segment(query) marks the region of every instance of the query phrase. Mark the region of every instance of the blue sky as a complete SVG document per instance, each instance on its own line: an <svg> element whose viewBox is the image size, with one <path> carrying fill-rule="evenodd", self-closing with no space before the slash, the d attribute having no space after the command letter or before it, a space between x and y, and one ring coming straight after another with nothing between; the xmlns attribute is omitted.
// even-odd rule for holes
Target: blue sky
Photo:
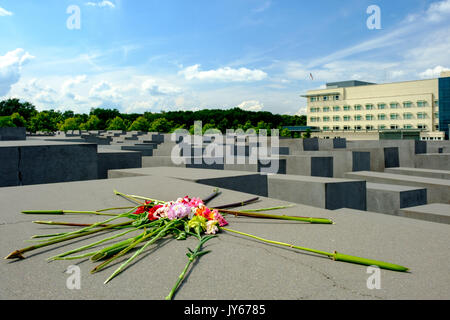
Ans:
<svg viewBox="0 0 450 320"><path fill-rule="evenodd" d="M136 112L170 110L196 110L206 108L239 108L257 111L261 110L281 114L303 114L307 102L299 96L310 89L323 87L326 82L354 79L380 83L438 77L440 71L450 68L450 0L427 1L423 0L378 1L352 0L207 0L40 0L0 0L0 99L15 97L32 102L39 109L71 110L88 113L91 107L117 108L123 112ZM368 29L367 21L373 13L367 13L367 7L377 5L380 9L381 29ZM72 5L79 9L79 28L68 28L67 21L74 21L74 11L67 10Z"/></svg>

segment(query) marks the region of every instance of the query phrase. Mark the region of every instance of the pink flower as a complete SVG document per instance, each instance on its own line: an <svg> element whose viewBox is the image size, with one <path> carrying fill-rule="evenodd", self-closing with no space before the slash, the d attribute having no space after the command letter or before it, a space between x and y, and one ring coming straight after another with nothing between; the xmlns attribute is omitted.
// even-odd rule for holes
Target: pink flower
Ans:
<svg viewBox="0 0 450 320"><path fill-rule="evenodd" d="M167 214L167 218L170 220L181 219L187 216L188 216L191 211L190 207L182 203L175 203L168 209Z"/></svg>
<svg viewBox="0 0 450 320"><path fill-rule="evenodd" d="M228 225L228 223L225 219L217 210L213 210L214 218L214 220L217 220L219 224L220 228L221 227Z"/></svg>

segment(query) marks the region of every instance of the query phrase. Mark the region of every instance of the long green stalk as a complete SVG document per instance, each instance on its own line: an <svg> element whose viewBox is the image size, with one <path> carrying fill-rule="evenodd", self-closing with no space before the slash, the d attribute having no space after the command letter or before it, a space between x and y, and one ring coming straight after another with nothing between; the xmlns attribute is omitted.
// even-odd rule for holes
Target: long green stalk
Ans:
<svg viewBox="0 0 450 320"><path fill-rule="evenodd" d="M70 255L77 252L83 251L90 248L100 244L114 239L122 236L126 234L134 231L138 229L136 227L135 229L127 230L118 234L105 238L85 246L80 247L54 256L47 259L50 260L58 260L63 257Z"/></svg>
<svg viewBox="0 0 450 320"><path fill-rule="evenodd" d="M315 224L333 224L333 221L329 219L324 218L302 217L295 216L279 215L264 214L262 213L250 212L234 211L222 209L218 209L219 212L233 215L238 216L243 216L261 218L275 219L288 220L307 222Z"/></svg>
<svg viewBox="0 0 450 320"><path fill-rule="evenodd" d="M162 237L164 233L174 225L180 221L178 220L173 220L166 225L164 227L155 237L150 240L143 246L137 251L126 261L118 268L114 271L114 273L103 283L105 284L109 282L111 280L118 274L130 263L140 254L150 245L154 243L160 238Z"/></svg>
<svg viewBox="0 0 450 320"><path fill-rule="evenodd" d="M126 223L117 224L89 231L87 231L81 234L75 234L65 237L47 241L47 242L42 243L31 246L21 249L19 249L11 253L7 256L6 255L5 259L13 259L18 258L23 259L23 253L37 249L57 243L69 240L88 235L99 232L116 227L122 225L128 224L131 222L124 222Z"/></svg>
<svg viewBox="0 0 450 320"><path fill-rule="evenodd" d="M179 276L174 286L170 292L168 296L166 296L165 300L171 300L173 297L176 291L185 277L188 269L193 262L202 255L203 255L209 252L210 251L203 251L201 250L204 243L214 237L212 234L211 236L206 236L202 238L199 238L199 243L194 251L187 249L190 251L186 254L188 257L188 261L183 270Z"/></svg>
<svg viewBox="0 0 450 320"><path fill-rule="evenodd" d="M26 210L21 212L24 214L36 214L51 215L55 215L74 214L72 213L81 214L101 215L108 216L116 216L119 214L105 213L101 212L107 210L97 211L85 211L65 210Z"/></svg>
<svg viewBox="0 0 450 320"><path fill-rule="evenodd" d="M404 272L409 269L403 266L375 260L357 257L338 253L335 251L332 253L317 250L304 247L296 246L289 244L281 242L264 239L260 237L227 228L221 227L223 230L242 235L258 240L268 243L284 246L314 253L327 256L332 259L336 261L340 261L353 263L367 265L374 265L384 269Z"/></svg>

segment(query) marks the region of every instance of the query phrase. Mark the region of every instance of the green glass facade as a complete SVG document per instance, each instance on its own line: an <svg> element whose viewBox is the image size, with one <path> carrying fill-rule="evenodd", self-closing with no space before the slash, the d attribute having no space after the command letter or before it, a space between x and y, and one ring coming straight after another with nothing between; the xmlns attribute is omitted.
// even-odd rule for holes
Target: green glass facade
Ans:
<svg viewBox="0 0 450 320"><path fill-rule="evenodd" d="M450 112L450 77L443 78L439 78L439 130L445 132L445 139L449 139Z"/></svg>

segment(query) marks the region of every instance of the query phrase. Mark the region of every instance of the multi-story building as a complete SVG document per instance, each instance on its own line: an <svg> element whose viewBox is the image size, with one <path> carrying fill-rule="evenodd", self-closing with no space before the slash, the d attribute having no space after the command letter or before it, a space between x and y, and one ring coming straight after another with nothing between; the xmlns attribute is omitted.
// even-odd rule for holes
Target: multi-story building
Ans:
<svg viewBox="0 0 450 320"><path fill-rule="evenodd" d="M420 131L420 137L425 140L441 140L448 136L450 120L450 72L443 72L439 78L432 79L379 84L353 80L331 83L327 83L325 89L310 90L303 97L307 97L307 113L308 125L319 128L320 132L315 133L314 136L327 138L338 137L345 137L353 139L378 139L380 133L388 130L411 131Z"/></svg>

